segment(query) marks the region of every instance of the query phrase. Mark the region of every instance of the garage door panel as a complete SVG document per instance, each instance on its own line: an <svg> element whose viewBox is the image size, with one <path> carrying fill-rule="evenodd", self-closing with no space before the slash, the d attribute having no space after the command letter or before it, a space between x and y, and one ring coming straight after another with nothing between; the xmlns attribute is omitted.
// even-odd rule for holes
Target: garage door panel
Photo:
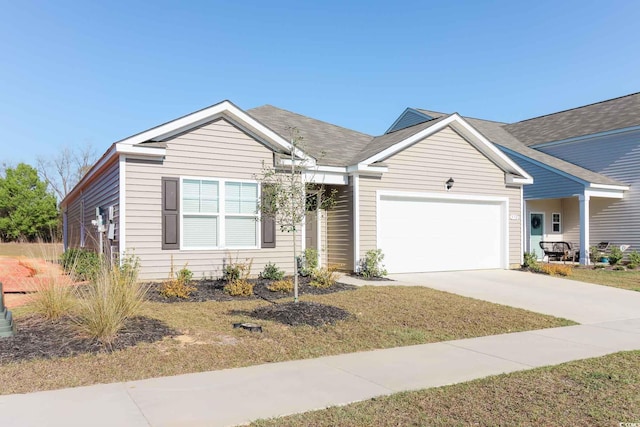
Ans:
<svg viewBox="0 0 640 427"><path fill-rule="evenodd" d="M402 197L381 197L380 202L378 240L378 246L384 251L386 268L391 272L413 272L497 268L501 268L504 248L504 232L503 204L496 202L457 200L444 200Z"/></svg>

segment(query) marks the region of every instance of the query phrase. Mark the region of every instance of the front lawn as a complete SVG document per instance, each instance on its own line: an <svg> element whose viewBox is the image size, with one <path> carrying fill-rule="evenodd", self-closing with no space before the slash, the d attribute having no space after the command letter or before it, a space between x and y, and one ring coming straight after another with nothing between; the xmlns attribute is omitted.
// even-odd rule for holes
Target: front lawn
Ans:
<svg viewBox="0 0 640 427"><path fill-rule="evenodd" d="M573 268L571 276L567 277L568 279L609 286L616 287L629 290L640 291L640 270L632 270L622 271L587 268Z"/></svg>
<svg viewBox="0 0 640 427"><path fill-rule="evenodd" d="M482 426L511 425L616 426L623 423L640 423L640 351L632 351L527 371L495 376L455 385L413 392L405 392L349 405L269 420L264 420L251 424L259 427L312 425L317 426L394 426L405 425L426 426L477 425Z"/></svg>
<svg viewBox="0 0 640 427"><path fill-rule="evenodd" d="M333 305L352 313L352 318L321 327L292 326L251 317L250 313L254 308L271 304L262 300L186 302L172 303L150 302L144 303L142 316L160 320L179 334L175 337L153 342L144 342L132 347L110 352L88 353L67 357L50 358L46 353L34 359L12 362L0 359L0 394L9 394L101 383L106 383L235 367L272 362L308 358L381 348L386 348L569 325L573 322L523 310L467 298L422 287L364 287L353 290L324 295L304 295L301 300ZM259 333L233 328L233 323L252 322L262 325L264 332ZM29 306L13 310L19 334L21 320L29 315ZM12 346L10 339L0 339L0 346Z"/></svg>

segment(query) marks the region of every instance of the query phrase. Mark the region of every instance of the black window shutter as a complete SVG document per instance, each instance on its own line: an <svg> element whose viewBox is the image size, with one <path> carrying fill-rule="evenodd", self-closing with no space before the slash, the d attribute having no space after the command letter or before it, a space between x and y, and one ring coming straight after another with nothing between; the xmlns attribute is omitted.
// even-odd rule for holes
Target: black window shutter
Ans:
<svg viewBox="0 0 640 427"><path fill-rule="evenodd" d="M180 215L179 208L180 204L179 193L179 178L172 178L162 177L162 250L176 249L180 248L179 232L180 228Z"/></svg>
<svg viewBox="0 0 640 427"><path fill-rule="evenodd" d="M276 248L276 225L275 218L262 212L261 217L261 248ZM268 203L270 203L269 198L269 190L266 185L262 185L262 196L261 205L263 206Z"/></svg>

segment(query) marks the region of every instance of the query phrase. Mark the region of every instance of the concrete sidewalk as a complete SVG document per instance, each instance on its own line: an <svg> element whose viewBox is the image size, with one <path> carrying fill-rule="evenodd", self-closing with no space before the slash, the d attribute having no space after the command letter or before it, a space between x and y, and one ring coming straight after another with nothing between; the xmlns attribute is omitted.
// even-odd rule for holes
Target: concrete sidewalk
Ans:
<svg viewBox="0 0 640 427"><path fill-rule="evenodd" d="M0 411L3 425L18 426L223 426L243 424L259 418L273 417L353 402L398 392L452 384L493 375L599 356L624 350L640 349L640 318L598 324L574 326L348 354L328 357L137 381L0 397Z"/></svg>
<svg viewBox="0 0 640 427"><path fill-rule="evenodd" d="M3 426L222 426L243 424L259 418L273 417L357 401L398 392L452 384L493 375L599 356L625 350L640 350L640 293L523 273L504 271L433 273L421 275L395 275L396 282L366 282L366 284L424 285L465 295L563 317L589 324L349 354L170 377L18 395L0 396L0 412Z"/></svg>

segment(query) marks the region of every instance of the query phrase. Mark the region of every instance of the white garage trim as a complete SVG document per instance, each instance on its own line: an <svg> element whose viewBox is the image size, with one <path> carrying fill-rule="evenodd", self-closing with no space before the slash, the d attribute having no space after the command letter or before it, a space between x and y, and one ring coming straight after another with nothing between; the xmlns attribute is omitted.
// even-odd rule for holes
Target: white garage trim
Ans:
<svg viewBox="0 0 640 427"><path fill-rule="evenodd" d="M447 202L484 202L499 206L501 221L500 225L502 237L499 259L500 264L499 268L507 269L509 266L509 205L509 201L507 197L461 194L450 194L418 192L410 192L383 190L376 191L376 245L379 249L381 245L381 240L382 223L381 218L382 198L399 198L403 199L430 202L436 202L440 201Z"/></svg>

